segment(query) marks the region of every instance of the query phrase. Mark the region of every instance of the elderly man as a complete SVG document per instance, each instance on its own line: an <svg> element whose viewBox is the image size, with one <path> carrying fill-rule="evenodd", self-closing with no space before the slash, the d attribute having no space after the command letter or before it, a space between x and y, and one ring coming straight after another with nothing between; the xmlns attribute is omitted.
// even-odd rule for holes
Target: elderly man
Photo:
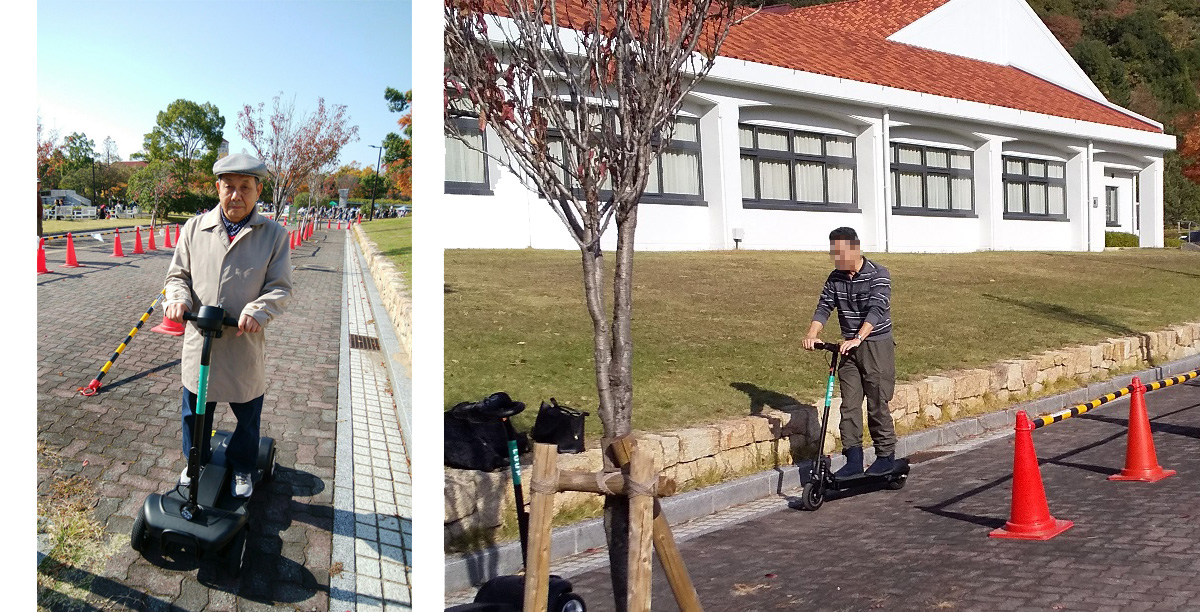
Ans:
<svg viewBox="0 0 1200 612"><path fill-rule="evenodd" d="M213 340L206 412L214 410L217 402L229 403L238 421L229 442L226 454L234 475L232 487L234 496L249 497L254 487L250 476L255 466L260 430L260 417L266 388L263 329L284 310L292 291L290 252L287 230L254 210L269 172L261 160L242 154L224 157L213 166L220 206L190 220L183 227L166 280L165 318L182 324L184 312L198 310L201 305L219 306L240 322L236 334L230 330ZM202 337L195 325L187 325L183 347L182 443L184 456L188 455L193 428L197 423L195 410ZM211 455L209 431L202 449L201 465L207 464ZM179 480L182 486L191 484L185 469Z"/></svg>

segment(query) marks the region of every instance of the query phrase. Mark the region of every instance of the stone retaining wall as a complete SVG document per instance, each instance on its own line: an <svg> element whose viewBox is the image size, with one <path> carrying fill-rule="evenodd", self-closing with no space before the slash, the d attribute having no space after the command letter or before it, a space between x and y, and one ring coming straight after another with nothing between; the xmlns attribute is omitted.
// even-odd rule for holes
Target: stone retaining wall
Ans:
<svg viewBox="0 0 1200 612"><path fill-rule="evenodd" d="M1200 323L1190 323L1136 336L1110 339L1100 344L1049 351L1027 359L1007 360L986 368L946 372L917 381L898 384L890 407L899 430L911 430L938 425L962 415L1001 410L1012 403L1034 397L1056 382L1068 380L1081 384L1097 380L1106 380L1119 373L1200 354ZM820 421L815 405L799 405L783 409L765 408L757 414L698 427L655 433L636 432L639 444L651 448L658 470L675 478L681 490L695 488L771 467L793 464L793 458L814 456ZM445 543L469 537L476 542L493 542L508 515L516 516L508 471L486 473L445 468ZM602 464L599 448L584 453L559 456L560 470L598 471ZM557 513L600 503L601 496L582 493L566 493L555 496ZM824 452L832 452L837 444L840 398L834 398Z"/></svg>
<svg viewBox="0 0 1200 612"><path fill-rule="evenodd" d="M411 358L412 301L406 280L389 258L383 255L378 247L357 224L352 224L352 232L362 251L396 333L397 339Z"/></svg>

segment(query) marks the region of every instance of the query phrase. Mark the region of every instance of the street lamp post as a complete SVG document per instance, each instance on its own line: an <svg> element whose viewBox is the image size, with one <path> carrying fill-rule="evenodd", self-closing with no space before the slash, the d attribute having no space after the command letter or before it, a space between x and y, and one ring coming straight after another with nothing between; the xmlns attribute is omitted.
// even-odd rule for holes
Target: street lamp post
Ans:
<svg viewBox="0 0 1200 612"><path fill-rule="evenodd" d="M368 145L379 150L377 157L376 174L376 178L372 186L372 191L371 208L370 208L368 220L373 220L376 187L381 175L380 169L381 157L383 147L375 145Z"/></svg>

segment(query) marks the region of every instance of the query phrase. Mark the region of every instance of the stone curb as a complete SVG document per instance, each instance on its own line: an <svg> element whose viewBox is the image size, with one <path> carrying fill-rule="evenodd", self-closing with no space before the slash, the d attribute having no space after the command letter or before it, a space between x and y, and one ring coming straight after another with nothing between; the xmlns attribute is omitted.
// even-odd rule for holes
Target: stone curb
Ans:
<svg viewBox="0 0 1200 612"><path fill-rule="evenodd" d="M1066 393L1022 403L1004 410L953 422L931 429L904 436L897 441L896 455L901 457L942 446L954 444L971 437L1014 427L1017 412L1023 410L1032 415L1041 415L1082 403L1124 387L1134 375L1146 382L1158 380L1200 368L1200 354L1185 359L1135 372ZM777 468L660 500L663 510L672 526L800 486L799 470L795 465L786 468ZM498 575L517 573L522 564L519 542L512 542L469 554L447 555L445 563L445 589L447 593L468 589ZM555 529L551 537L551 559L558 559L606 545L602 519L597 518ZM845 463L841 455L834 455L832 465L835 470ZM873 459L874 449L863 450L868 461Z"/></svg>
<svg viewBox="0 0 1200 612"><path fill-rule="evenodd" d="M357 224L351 226L353 235L361 250L376 286L379 290L381 301L389 317L397 339L406 352L410 362L412 353L412 301L407 282L388 258L383 255L378 247Z"/></svg>

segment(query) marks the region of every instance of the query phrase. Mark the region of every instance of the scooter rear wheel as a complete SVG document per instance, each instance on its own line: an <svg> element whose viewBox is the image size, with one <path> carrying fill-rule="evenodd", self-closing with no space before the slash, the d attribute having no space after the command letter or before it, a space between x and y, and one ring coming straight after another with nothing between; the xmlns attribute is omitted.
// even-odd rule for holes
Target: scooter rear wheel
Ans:
<svg viewBox="0 0 1200 612"><path fill-rule="evenodd" d="M907 478L907 474L903 474L890 479L887 483L887 488L893 490L897 490L901 489L905 486Z"/></svg>
<svg viewBox="0 0 1200 612"><path fill-rule="evenodd" d="M811 511L815 511L821 507L824 500L823 493L817 485L817 483L810 482L803 485L801 500L801 506L806 510Z"/></svg>
<svg viewBox="0 0 1200 612"><path fill-rule="evenodd" d="M247 542L247 536L248 528L243 527L227 546L224 552L224 556L225 566L230 575L235 577L239 575L243 566Z"/></svg>

